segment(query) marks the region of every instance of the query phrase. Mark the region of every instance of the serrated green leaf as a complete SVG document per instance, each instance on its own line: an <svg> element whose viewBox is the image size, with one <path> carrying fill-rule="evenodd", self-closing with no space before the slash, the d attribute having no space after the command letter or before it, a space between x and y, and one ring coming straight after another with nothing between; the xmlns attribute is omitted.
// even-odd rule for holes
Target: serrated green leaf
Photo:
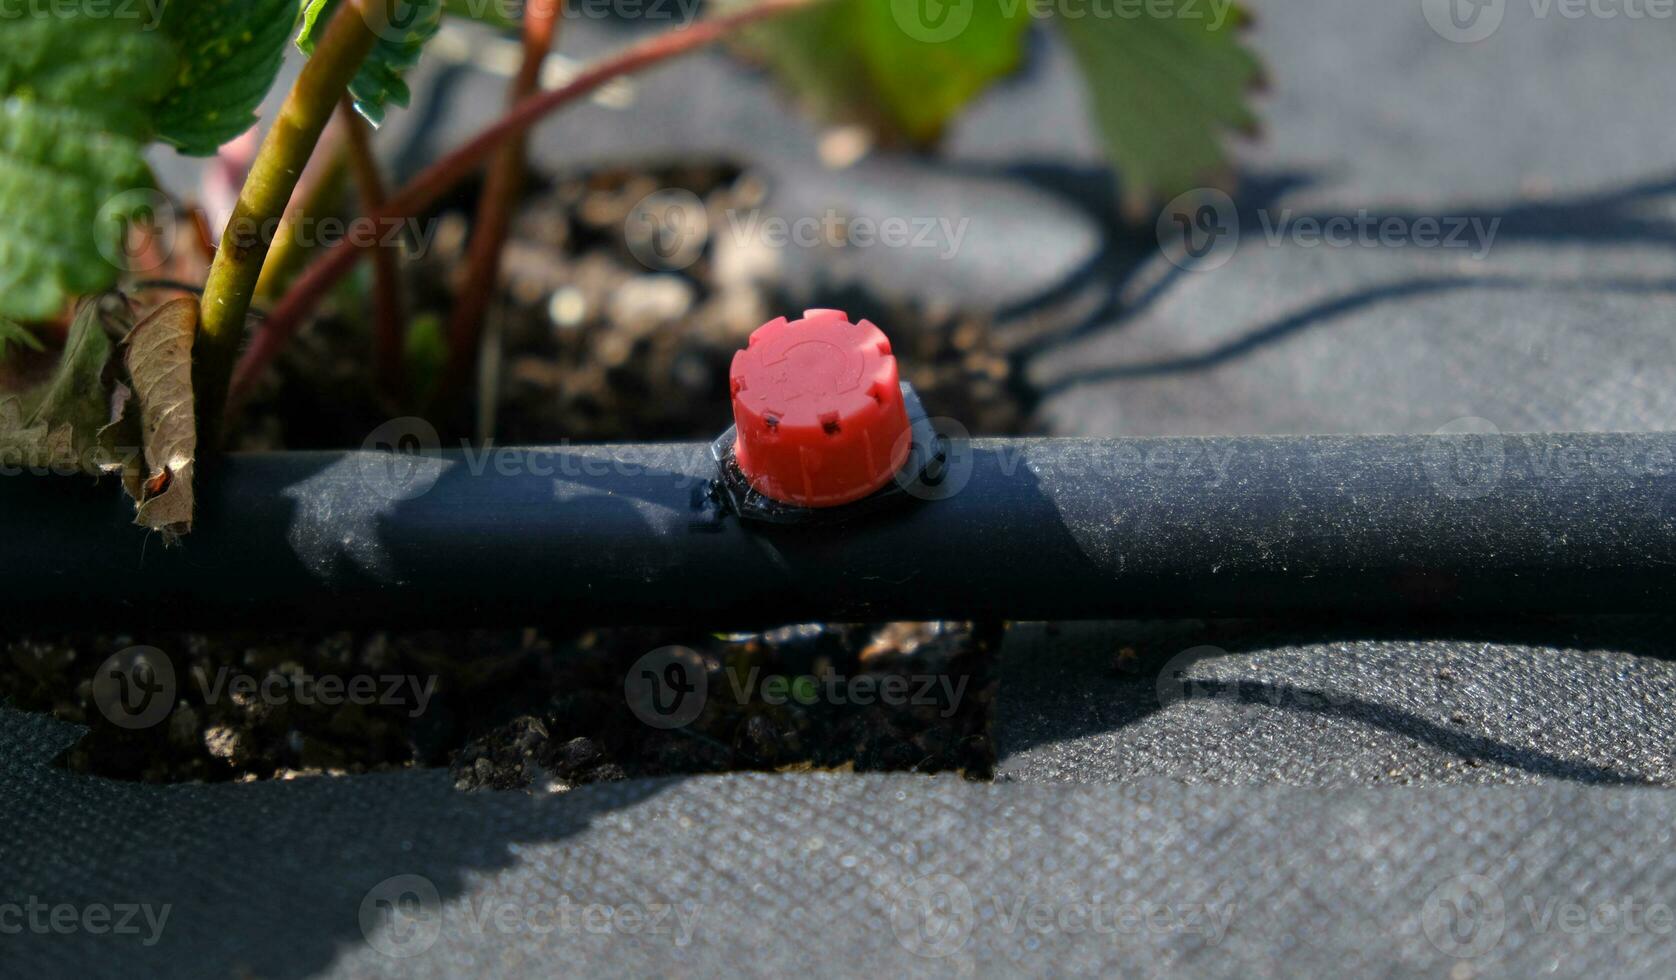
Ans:
<svg viewBox="0 0 1676 980"><path fill-rule="evenodd" d="M375 126L382 122L387 104L407 106L412 95L402 76L417 63L425 44L438 32L442 14L442 0L394 0L389 26L379 31L379 39L349 87L357 111ZM317 30L322 30L339 5L341 0L307 0L297 39L298 48L312 55Z"/></svg>
<svg viewBox="0 0 1676 980"><path fill-rule="evenodd" d="M209 155L256 123L255 110L270 88L283 62L285 47L298 18L297 0L172 0L165 9L160 30L176 43L181 56L173 90L156 109L155 122L158 138L191 155Z"/></svg>
<svg viewBox="0 0 1676 980"><path fill-rule="evenodd" d="M864 122L888 135L900 135L915 143L927 144L939 137L947 121L988 85L1017 67L1030 18L1030 0L971 0L967 2L927 3L922 0L834 0L754 26L742 34L744 48L768 65L819 115L834 120ZM730 0L714 4L723 13L753 5L758 0Z"/></svg>
<svg viewBox="0 0 1676 980"><path fill-rule="evenodd" d="M1247 18L1239 7L1184 0L1152 0L1136 9L1139 16L1056 18L1056 24L1074 53L1087 80L1094 112L1112 161L1129 186L1130 198L1175 195L1215 176L1228 165L1222 139L1225 129L1253 130L1257 122L1246 96L1262 75L1258 59L1238 42L1237 31Z"/></svg>
<svg viewBox="0 0 1676 980"><path fill-rule="evenodd" d="M71 325L63 353L54 376L39 397L0 396L0 461L8 465L56 471L78 471L98 475L104 461L99 434L109 421L110 392L103 378L113 347L104 329L98 302L86 302Z"/></svg>
<svg viewBox="0 0 1676 980"><path fill-rule="evenodd" d="M0 14L0 231L0 315L26 321L57 316L69 296L100 291L116 280L126 220L145 203L143 189L153 185L142 152L151 131L151 107L170 89L177 65L173 44L159 32L146 30L139 20L84 15L36 16L22 12Z"/></svg>

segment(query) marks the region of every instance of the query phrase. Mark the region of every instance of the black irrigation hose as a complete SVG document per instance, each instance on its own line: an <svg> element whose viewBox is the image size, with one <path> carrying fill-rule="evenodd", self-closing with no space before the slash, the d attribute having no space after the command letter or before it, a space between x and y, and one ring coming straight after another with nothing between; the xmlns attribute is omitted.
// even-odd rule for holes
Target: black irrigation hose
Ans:
<svg viewBox="0 0 1676 980"><path fill-rule="evenodd" d="M230 457L201 488L198 529L173 550L129 524L131 508L111 485L80 478L0 477L0 615L9 626L314 627L591 623L678 623L720 628L789 622L991 617L1034 619L1223 615L1666 611L1676 585L1676 433L1475 436L1226 438L1151 440L978 440L962 448L934 500L913 500L843 523L798 528L750 524L720 510L707 488L714 469L705 444L516 450L414 457L369 453L295 453Z"/></svg>

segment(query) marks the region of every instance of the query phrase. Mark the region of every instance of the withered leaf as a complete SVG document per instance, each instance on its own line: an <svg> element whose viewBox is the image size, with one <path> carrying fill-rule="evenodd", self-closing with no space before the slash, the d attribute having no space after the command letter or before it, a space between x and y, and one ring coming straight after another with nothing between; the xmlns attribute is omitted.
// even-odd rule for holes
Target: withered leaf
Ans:
<svg viewBox="0 0 1676 980"><path fill-rule="evenodd" d="M161 305L135 327L124 343L124 359L133 393L124 408L125 419L113 424L110 433L132 424L136 405L140 445L143 449L144 466L124 466L123 483L137 503L136 524L160 531L170 540L191 531L194 508L193 482L197 432L191 373L191 354L199 313L198 300L184 297Z"/></svg>
<svg viewBox="0 0 1676 980"><path fill-rule="evenodd" d="M69 330L66 345L52 378L43 388L20 394L0 394L0 464L25 470L59 474L82 473L98 475L107 461L101 450L100 430L110 418L110 394L104 371L111 356L112 343L103 326L99 301L84 302Z"/></svg>

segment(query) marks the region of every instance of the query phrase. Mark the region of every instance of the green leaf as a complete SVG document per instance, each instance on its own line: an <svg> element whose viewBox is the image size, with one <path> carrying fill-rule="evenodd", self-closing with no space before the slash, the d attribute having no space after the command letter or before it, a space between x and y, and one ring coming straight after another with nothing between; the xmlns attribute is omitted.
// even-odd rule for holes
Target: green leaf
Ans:
<svg viewBox="0 0 1676 980"><path fill-rule="evenodd" d="M161 213L168 205L156 192L143 152L148 141L160 136L188 153L207 154L254 123L253 110L273 83L296 12L296 0L170 0L159 20L123 15L112 5L61 4L48 11L39 4L0 5L0 223L0 315L24 321L59 316L68 298L107 289L127 266L125 239L129 223Z"/></svg>
<svg viewBox="0 0 1676 980"><path fill-rule="evenodd" d="M175 41L181 56L173 90L156 109L155 121L158 137L190 155L209 155L256 123L254 111L270 89L283 61L285 46L298 17L297 0L172 0L165 9L160 30Z"/></svg>
<svg viewBox="0 0 1676 980"><path fill-rule="evenodd" d="M1012 71L1020 61L1023 35L1030 22L1030 0L942 0L834 0L751 27L742 34L746 50L769 65L818 115L835 120L866 123L887 136L901 136L921 145L936 141L948 120L995 79ZM723 13L753 5L758 0L729 0L714 4Z"/></svg>
<svg viewBox="0 0 1676 980"><path fill-rule="evenodd" d="M0 188L0 315L24 321L58 316L68 296L100 291L116 280L126 222L146 206L153 179L141 153L151 133L151 107L170 89L176 70L175 48L161 32L144 30L141 20L82 15L36 16L20 11L0 14Z"/></svg>
<svg viewBox="0 0 1676 980"><path fill-rule="evenodd" d="M0 360L2 362L8 350L14 347L23 347L38 353L45 349L40 340L31 332L18 323L0 317Z"/></svg>
<svg viewBox="0 0 1676 980"><path fill-rule="evenodd" d="M504 9L505 4L496 0L444 0L444 13L450 17L470 20L500 29L516 29L519 25L518 19L507 14Z"/></svg>
<svg viewBox="0 0 1676 980"><path fill-rule="evenodd" d="M104 458L98 433L110 420L110 391L104 379L113 346L103 327L98 301L85 302L72 325L55 375L38 397L0 396L0 461L11 466L99 474Z"/></svg>
<svg viewBox="0 0 1676 980"><path fill-rule="evenodd" d="M394 0L390 26L379 31L379 39L349 87L357 111L375 126L382 122L387 104L407 106L412 95L402 76L417 63L424 46L439 30L443 7L442 0ZM306 53L312 53L317 29L322 30L340 4L340 0L307 0L297 40L298 47Z"/></svg>
<svg viewBox="0 0 1676 980"><path fill-rule="evenodd" d="M1258 59L1238 42L1237 31L1247 18L1242 8L1192 0L1150 0L1136 9L1139 16L1056 18L1057 25L1078 60L1088 84L1094 112L1113 163L1127 182L1131 201L1150 195L1172 196L1218 176L1228 165L1221 139L1224 129L1254 130L1258 121L1247 102L1248 91L1262 78Z"/></svg>

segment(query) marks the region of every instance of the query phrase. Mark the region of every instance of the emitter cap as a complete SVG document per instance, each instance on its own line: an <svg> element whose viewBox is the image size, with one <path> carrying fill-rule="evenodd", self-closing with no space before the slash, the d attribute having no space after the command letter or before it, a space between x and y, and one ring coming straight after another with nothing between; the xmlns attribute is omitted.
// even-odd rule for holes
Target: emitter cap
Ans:
<svg viewBox="0 0 1676 980"><path fill-rule="evenodd" d="M843 311L814 309L795 322L781 317L758 328L731 362L730 385L736 429L735 458L741 471L756 491L781 502L808 507L832 507L864 498L887 484L908 459L912 440L894 356L885 334L866 319L852 324Z"/></svg>

